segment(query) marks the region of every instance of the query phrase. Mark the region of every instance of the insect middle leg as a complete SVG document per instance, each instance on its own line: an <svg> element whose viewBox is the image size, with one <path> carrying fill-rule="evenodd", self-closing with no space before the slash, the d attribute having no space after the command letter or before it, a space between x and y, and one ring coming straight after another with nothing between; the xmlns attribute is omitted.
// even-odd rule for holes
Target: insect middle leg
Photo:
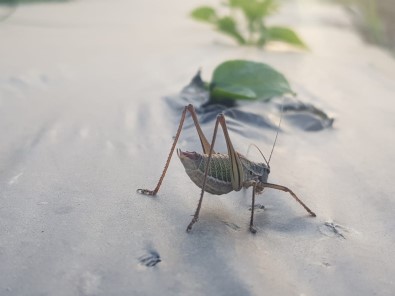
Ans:
<svg viewBox="0 0 395 296"><path fill-rule="evenodd" d="M149 195L156 195L162 183L165 176L171 160L174 151L180 135L182 130L183 124L185 120L187 111L191 114L193 120L198 133L198 134L204 153L208 154L210 150L210 145L203 132L198 121L195 109L194 109L193 105L189 104L188 106L185 106L181 116L180 122L178 127L177 132L169 153L164 169L154 190L142 189L137 189L137 192L142 194Z"/></svg>

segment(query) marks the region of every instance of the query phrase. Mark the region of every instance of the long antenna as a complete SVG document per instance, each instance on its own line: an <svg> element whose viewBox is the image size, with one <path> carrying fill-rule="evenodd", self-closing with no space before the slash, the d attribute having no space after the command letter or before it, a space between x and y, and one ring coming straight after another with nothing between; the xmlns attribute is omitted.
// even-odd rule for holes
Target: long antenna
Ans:
<svg viewBox="0 0 395 296"><path fill-rule="evenodd" d="M247 152L247 156L246 154L247 158L251 147L252 146L253 146L259 151L266 163L269 168L269 164L262 152L257 145L256 145L252 143L251 143L248 148Z"/></svg>
<svg viewBox="0 0 395 296"><path fill-rule="evenodd" d="M281 110L280 120L278 125L276 134L272 149L270 154L269 159L267 165L268 163L268 167L270 167L269 164L275 147L277 140L280 128L280 126L282 121L284 105L284 98L282 103Z"/></svg>

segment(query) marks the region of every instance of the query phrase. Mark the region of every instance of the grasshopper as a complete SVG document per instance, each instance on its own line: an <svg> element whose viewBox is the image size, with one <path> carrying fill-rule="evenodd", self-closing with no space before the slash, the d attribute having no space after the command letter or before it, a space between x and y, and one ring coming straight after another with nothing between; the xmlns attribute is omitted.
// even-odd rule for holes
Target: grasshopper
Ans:
<svg viewBox="0 0 395 296"><path fill-rule="evenodd" d="M239 191L243 188L247 188L252 187L252 204L249 230L253 233L257 233L254 224L254 217L255 195L261 193L266 188L270 188L287 192L312 216L317 216L297 196L294 192L285 186L269 183L267 182L270 171L270 167L269 163L278 135L278 129L269 160L269 161L262 155L266 163L259 163L248 160L246 157L235 151L231 141L229 135L224 115L222 113L217 116L212 139L211 144L207 140L202 130L198 121L196 112L193 106L190 104L183 109L177 132L175 137L163 171L154 190L142 189L138 189L137 192L142 194L155 196L159 190L168 168L185 120L187 112L190 113L197 131L203 150L203 154L195 152L184 152L177 148L177 153L189 177L201 190L199 202L194 215L186 230L189 232L192 228L193 224L197 222L202 204L204 192L208 192L212 194L220 195L228 193L232 191ZM219 125L221 125L225 138L228 154L218 153L213 150Z"/></svg>

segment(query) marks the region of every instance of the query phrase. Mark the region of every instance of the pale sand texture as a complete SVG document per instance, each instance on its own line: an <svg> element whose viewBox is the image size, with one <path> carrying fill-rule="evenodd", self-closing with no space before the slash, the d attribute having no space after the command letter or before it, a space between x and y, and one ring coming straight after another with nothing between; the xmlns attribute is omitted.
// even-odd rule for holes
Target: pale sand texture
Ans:
<svg viewBox="0 0 395 296"><path fill-rule="evenodd" d="M395 218L394 180L395 146L395 61L384 51L363 43L340 8L307 1L289 1L272 21L295 26L312 50L304 53L263 51L238 47L204 26L187 18L188 11L203 2L178 0L158 1L92 0L50 5L21 6L0 28L0 295L362 295L393 295L395 290ZM199 190L187 177L179 160L175 156L158 197L150 198L135 193L137 188L154 186L161 171L179 120L177 112L171 109L164 96L176 94L201 66L207 79L215 66L226 59L240 58L266 62L286 74L301 100L312 103L335 116L334 128L315 133L302 131L286 120L273 157L270 181L289 186L317 213L317 218L311 218L285 193L268 190L256 200L267 208L256 212L257 235L248 233L250 190L220 196L206 196L199 221L189 235L184 231L197 205ZM236 149L245 154L249 142L254 142L268 154L275 131L229 120L237 132L231 133ZM179 145L184 150L200 150L193 128L187 128ZM162 261L154 267L145 267L138 260L153 250L159 253ZM258 104L245 107L258 113L264 112L265 105ZM339 223L337 235L325 222ZM213 121L202 126L211 137ZM270 112L266 115L276 124L278 112ZM223 151L224 143L221 137L216 150Z"/></svg>

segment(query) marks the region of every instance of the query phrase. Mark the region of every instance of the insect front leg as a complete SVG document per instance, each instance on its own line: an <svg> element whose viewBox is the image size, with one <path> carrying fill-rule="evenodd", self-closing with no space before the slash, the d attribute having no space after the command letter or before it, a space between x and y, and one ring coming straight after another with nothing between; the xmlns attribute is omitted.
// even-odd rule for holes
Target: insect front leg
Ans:
<svg viewBox="0 0 395 296"><path fill-rule="evenodd" d="M300 204L304 207L304 208L311 216L316 217L316 214L305 205L296 195L292 190L284 186L270 183L262 183L262 186L274 189L279 190L290 193L291 196Z"/></svg>
<svg viewBox="0 0 395 296"><path fill-rule="evenodd" d="M184 110L183 110L177 132L170 150L164 169L154 190L142 189L138 189L137 192L142 194L149 195L156 195L162 183L165 176L171 160L174 151L180 135L182 130L183 125L186 116L186 112L189 111L191 115L195 125L204 153L208 154L210 150L210 145L203 132L199 124L197 117L196 112L192 104L187 105L189 106L185 106Z"/></svg>
<svg viewBox="0 0 395 296"><path fill-rule="evenodd" d="M252 195L252 199L251 216L249 229L251 233L255 234L257 231L253 224L254 216L255 200L256 184L255 182L253 185Z"/></svg>

